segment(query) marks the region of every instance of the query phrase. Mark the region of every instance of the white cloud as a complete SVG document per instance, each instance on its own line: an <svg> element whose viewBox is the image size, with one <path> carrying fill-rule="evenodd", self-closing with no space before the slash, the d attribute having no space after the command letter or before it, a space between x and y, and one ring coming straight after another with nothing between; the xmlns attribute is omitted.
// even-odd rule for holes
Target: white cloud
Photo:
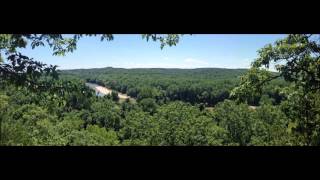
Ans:
<svg viewBox="0 0 320 180"><path fill-rule="evenodd" d="M121 64L120 67L127 68L182 68L181 65L182 64L168 63L163 63L159 62L155 63L151 63L145 62L147 63L142 63L126 62L128 63Z"/></svg>
<svg viewBox="0 0 320 180"><path fill-rule="evenodd" d="M201 60L192 58L188 58L181 60L173 60L167 61L172 58L164 57L163 56L163 61L149 62L143 62L145 63L140 62L128 61L120 63L120 62L111 65L114 67L129 68L180 68L189 69L196 68L211 67L211 66L208 62Z"/></svg>
<svg viewBox="0 0 320 180"><path fill-rule="evenodd" d="M207 66L210 64L207 62L202 60L191 58L186 58L184 61L185 63L192 64L195 66Z"/></svg>
<svg viewBox="0 0 320 180"><path fill-rule="evenodd" d="M244 59L243 59L239 65L240 67L238 68L250 68L251 64L254 60L254 58L246 58Z"/></svg>

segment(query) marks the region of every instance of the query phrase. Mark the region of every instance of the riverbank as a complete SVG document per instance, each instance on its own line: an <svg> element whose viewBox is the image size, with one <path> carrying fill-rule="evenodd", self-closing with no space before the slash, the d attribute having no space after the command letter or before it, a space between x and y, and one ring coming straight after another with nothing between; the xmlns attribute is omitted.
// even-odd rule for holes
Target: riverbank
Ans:
<svg viewBox="0 0 320 180"><path fill-rule="evenodd" d="M94 90L95 90L95 91L98 96L102 96L106 95L111 94L113 90L109 88L92 83L85 83L85 85L89 87ZM131 97L126 94L124 94L116 91L114 91L118 93L118 96L120 100L124 100L128 99L132 101L133 100L135 99Z"/></svg>

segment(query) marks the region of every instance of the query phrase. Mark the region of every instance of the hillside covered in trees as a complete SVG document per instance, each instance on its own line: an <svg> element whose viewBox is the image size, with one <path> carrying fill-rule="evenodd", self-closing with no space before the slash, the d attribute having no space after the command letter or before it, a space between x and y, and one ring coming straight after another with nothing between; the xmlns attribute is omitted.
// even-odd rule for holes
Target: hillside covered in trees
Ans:
<svg viewBox="0 0 320 180"><path fill-rule="evenodd" d="M279 105L274 105L276 100L266 94L263 99L258 101L258 108L254 109L250 108L248 104L239 104L229 98L230 91L239 84L239 77L248 70L211 69L132 69L103 68L99 69L62 71L60 75L60 81L70 81L75 86L73 91L62 93L58 97L47 92L35 93L22 88L18 90L12 86L2 87L2 108L6 108L6 113L2 115L5 119L2 123L2 144L7 145L292 145L299 142L289 140L294 139L290 132L289 120L281 110ZM93 91L84 85L86 81L98 83L137 98L137 102L121 102L111 96L100 97L95 95ZM203 104L215 107L206 109Z"/></svg>
<svg viewBox="0 0 320 180"><path fill-rule="evenodd" d="M153 68L149 69L145 68L131 69L114 68L108 67L109 68L72 70L64 71L63 70L62 75L74 75L79 78L91 83L95 83L109 88L119 92L128 94L130 96L135 98L139 101L143 99L150 98L154 100L160 105L170 101L180 100L194 105L198 104L204 107L211 107L224 100L229 99L231 90L239 84L240 76L248 71L245 69L233 69L211 68L185 69L167 69ZM282 87L287 85L284 81L278 80L264 90L264 98L270 98L275 103L279 103L282 97L277 90L277 87ZM255 96L249 103L252 105L258 106L261 98L260 96Z"/></svg>

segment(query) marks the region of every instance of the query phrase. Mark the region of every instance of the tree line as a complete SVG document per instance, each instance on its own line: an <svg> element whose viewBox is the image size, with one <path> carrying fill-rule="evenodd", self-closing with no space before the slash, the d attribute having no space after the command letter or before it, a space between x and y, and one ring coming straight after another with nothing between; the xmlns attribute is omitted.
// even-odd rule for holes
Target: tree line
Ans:
<svg viewBox="0 0 320 180"><path fill-rule="evenodd" d="M172 101L178 100L191 103L193 105L197 104L206 107L210 107L215 105L218 103L230 98L230 91L240 83L240 76L244 74L247 70L243 69L228 69L210 68L188 69L145 69L141 68L137 69L130 69L112 68L108 68L81 70L75 70L63 71L62 74L74 75L91 83L95 83L99 85L104 86L128 95L135 98L139 101L145 98L153 98L159 105ZM264 98L271 98L274 103L275 104L279 103L283 97L277 89L286 85L285 81L278 80L265 88L264 94ZM258 106L262 96L255 96L248 104Z"/></svg>

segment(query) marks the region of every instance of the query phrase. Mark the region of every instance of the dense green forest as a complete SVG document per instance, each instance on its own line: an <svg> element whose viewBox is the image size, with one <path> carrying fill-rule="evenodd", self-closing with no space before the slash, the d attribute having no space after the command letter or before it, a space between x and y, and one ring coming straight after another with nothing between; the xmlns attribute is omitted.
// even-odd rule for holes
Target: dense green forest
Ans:
<svg viewBox="0 0 320 180"><path fill-rule="evenodd" d="M148 98L153 99L157 104L161 105L170 101L178 100L191 103L193 105L197 104L204 107L211 107L224 100L229 99L231 90L239 84L240 76L244 74L247 70L243 69L232 69L210 68L186 69L160 69L156 68L146 69L142 68L134 69L109 68L93 69L87 69L63 71L62 75L74 75L88 82L98 84L128 95L135 98L139 101ZM264 99L269 98L274 104L278 104L281 101L282 97L279 92L278 89L287 85L282 79L275 81L264 89ZM248 104L258 106L261 98L261 96L254 96Z"/></svg>
<svg viewBox="0 0 320 180"><path fill-rule="evenodd" d="M3 86L1 100L2 108L6 108L2 123L2 145L9 145L138 145L292 145L299 142L289 140L294 138L290 133L289 120L281 110L279 105L274 105L275 98L265 95L259 102L257 110L250 108L248 104L239 104L229 98L230 91L239 84L239 76L243 75L247 70L218 69L131 69L104 68L106 69L73 70L60 72L60 82L72 82L75 87L73 91L62 93L58 96L47 92L32 92L23 87ZM86 81L96 82L137 98L137 102L126 101L122 102L109 96L99 97L94 95L94 91L84 85ZM204 102L208 105L214 105L213 109L207 109L200 105ZM129 94L136 88L136 95ZM198 96L208 94L208 98L204 100L205 96ZM198 97L193 100L188 97ZM281 85L274 83L274 87Z"/></svg>
<svg viewBox="0 0 320 180"><path fill-rule="evenodd" d="M107 96L97 98L90 89L86 89L89 93L73 92L62 97L55 97L45 92L40 94L31 92L25 89L7 86L1 90L1 109L7 109L2 114L2 135L1 140L3 145L114 145L118 144L131 145L251 145L267 144L272 145L279 145L290 144L290 130L287 126L289 121L279 108L267 103L262 105L256 110L250 109L247 104L237 104L233 101L227 100L216 105L214 111L208 110L202 110L198 107L181 101L174 101L159 105L151 98L142 99L139 103L124 102L120 103ZM82 87L83 81L77 81Z"/></svg>
<svg viewBox="0 0 320 180"><path fill-rule="evenodd" d="M319 58L320 48L317 37L310 35L291 35L272 44L267 45L258 52L259 58L253 61L251 69L222 69L212 68L190 69L130 69L108 68L80 70L57 71L55 66L48 66L16 52L16 48L25 46L26 42L31 42L34 47L40 46L46 41L56 54L64 54L75 49L76 41L83 35L75 35L73 39L65 39L59 35L0 35L0 49L6 52L7 61L0 55L0 145L7 145L225 145L229 146L264 145L320 145L320 62ZM115 94L101 97L95 95L94 91L85 85L86 82L96 83L133 97L136 101L120 101ZM161 47L167 45L175 45L179 40L178 36L172 35L160 38L155 35L143 35L161 43ZM266 70L272 62L279 63L276 67L277 73ZM101 35L103 39L112 40L112 35Z"/></svg>

